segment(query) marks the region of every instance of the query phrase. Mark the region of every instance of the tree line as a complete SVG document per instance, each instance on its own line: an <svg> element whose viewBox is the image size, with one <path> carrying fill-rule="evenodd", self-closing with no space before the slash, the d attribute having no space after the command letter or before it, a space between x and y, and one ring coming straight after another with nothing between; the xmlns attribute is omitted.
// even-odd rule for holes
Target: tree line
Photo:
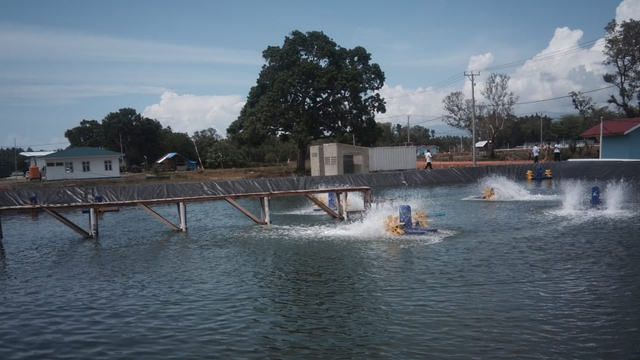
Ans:
<svg viewBox="0 0 640 360"><path fill-rule="evenodd" d="M580 134L603 119L640 116L640 35L640 22L632 19L618 24L615 19L605 26L605 63L613 72L603 75L603 81L618 91L607 100L610 106L598 107L591 98L579 92L569 93L577 114L562 116L558 121L542 114L515 117L513 108L520 98L508 89L510 77L505 74L490 74L481 93L485 101L473 105L460 91L450 93L442 100L445 112L444 122L466 132L466 136L440 136L433 130L417 125L410 128L399 124L376 122L375 116L386 112L386 103L379 93L386 76L378 64L371 62L371 55L361 45L351 49L340 46L321 31L306 32L294 31L286 37L282 46L269 46L263 52L264 64L237 119L226 129L227 137L223 138L214 128L203 129L192 134L177 132L155 120L143 116L134 109L126 108L107 114L103 120L82 120L78 126L66 131L65 136L72 146L91 146L124 153L127 166L146 166L168 152L177 152L197 162L205 168L243 167L295 161L298 172L304 173L308 146L330 142L338 142L366 146L398 146L406 143L407 131L413 145L438 145L442 151L471 149L472 116L476 119L476 140L490 140L493 148L514 147L529 142L562 140L575 142ZM0 162L9 160L14 152L0 151Z"/></svg>

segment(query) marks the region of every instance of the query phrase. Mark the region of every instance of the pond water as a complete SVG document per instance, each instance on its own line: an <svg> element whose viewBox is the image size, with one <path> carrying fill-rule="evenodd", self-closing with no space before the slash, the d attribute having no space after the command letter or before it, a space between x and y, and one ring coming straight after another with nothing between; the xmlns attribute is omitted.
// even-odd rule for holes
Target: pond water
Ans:
<svg viewBox="0 0 640 360"><path fill-rule="evenodd" d="M592 181L525 182L490 176L473 184L434 187L374 189L374 197L390 199L360 217L341 222L313 209L311 202L301 197L272 199L272 226L266 229L253 223L224 201L188 204L189 232L174 232L142 210L131 207L101 217L99 240L85 240L49 216L2 215L4 238L0 255L0 358L5 359L266 359L360 359L489 358L496 359L599 358L640 359L640 194L638 184L615 181L599 183L604 210L589 207ZM430 225L439 232L395 237L385 231L384 220L404 205L433 214ZM495 198L486 202L476 200L486 186L494 187ZM177 223L176 206L154 208ZM70 211L64 215L84 226L88 215ZM256 199L240 202L254 213L260 213ZM356 209L362 201L351 196L349 206Z"/></svg>

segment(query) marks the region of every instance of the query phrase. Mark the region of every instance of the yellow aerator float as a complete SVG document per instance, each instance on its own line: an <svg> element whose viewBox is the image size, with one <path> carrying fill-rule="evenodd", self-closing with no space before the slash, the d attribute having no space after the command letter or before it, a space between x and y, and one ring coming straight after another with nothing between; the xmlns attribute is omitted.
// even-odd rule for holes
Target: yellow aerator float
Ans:
<svg viewBox="0 0 640 360"><path fill-rule="evenodd" d="M551 169L546 169L543 175L542 169L541 167L537 167L535 175L534 174L532 170L527 170L526 174L526 178L528 181L535 180L541 181L542 180L548 180L552 179L552 174Z"/></svg>
<svg viewBox="0 0 640 360"><path fill-rule="evenodd" d="M490 186L486 186L482 192L482 199L487 199L487 200L491 199L495 196L495 192L493 188Z"/></svg>
<svg viewBox="0 0 640 360"><path fill-rule="evenodd" d="M429 232L437 232L437 228L430 228L428 224L431 220L427 218L428 213L418 210L412 217L411 207L408 205L401 205L399 211L399 216L395 216L389 215L385 221L383 221L386 227L385 231L395 236L400 235L420 235ZM413 219L415 219L415 224L413 220Z"/></svg>

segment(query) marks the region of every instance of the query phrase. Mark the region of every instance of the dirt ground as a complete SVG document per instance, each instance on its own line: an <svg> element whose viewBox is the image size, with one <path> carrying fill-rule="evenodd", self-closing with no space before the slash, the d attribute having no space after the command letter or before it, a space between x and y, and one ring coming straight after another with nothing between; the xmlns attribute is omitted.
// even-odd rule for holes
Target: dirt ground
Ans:
<svg viewBox="0 0 640 360"><path fill-rule="evenodd" d="M474 165L472 161L432 161L432 166L434 169L445 168L470 167ZM532 160L507 160L503 161L476 161L476 166L504 165L524 164L528 164L532 163ZM417 161L417 169L425 169L426 161Z"/></svg>
<svg viewBox="0 0 640 360"><path fill-rule="evenodd" d="M45 181L30 181L22 177L12 177L0 179L0 189L15 189L72 186L117 185L123 185L174 182L188 182L211 181L240 179L296 177L294 164L289 164L285 166L280 166L234 169L223 169L181 172L170 172L157 174L148 174L144 173L132 174L127 173L122 174L121 178L100 180L69 180L49 182ZM465 167L472 167L472 161L437 161L432 161L433 169ZM520 164L530 164L533 160L509 160L505 161L476 161L477 166ZM417 161L417 169L424 169L426 161Z"/></svg>

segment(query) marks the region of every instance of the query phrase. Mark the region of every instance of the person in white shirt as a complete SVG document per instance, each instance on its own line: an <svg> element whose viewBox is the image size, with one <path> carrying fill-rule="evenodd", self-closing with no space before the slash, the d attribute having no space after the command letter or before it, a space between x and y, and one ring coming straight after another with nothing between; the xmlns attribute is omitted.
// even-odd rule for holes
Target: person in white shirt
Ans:
<svg viewBox="0 0 640 360"><path fill-rule="evenodd" d="M432 160L432 156L429 149L428 151L427 149L426 155L425 153L426 159L426 163L425 170L428 169L433 169L432 166L431 162Z"/></svg>
<svg viewBox="0 0 640 360"><path fill-rule="evenodd" d="M554 146L554 161L558 162L561 161L560 157L561 151L561 147L558 140Z"/></svg>
<svg viewBox="0 0 640 360"><path fill-rule="evenodd" d="M540 150L538 146L538 144L535 144L532 151L533 153L534 159L534 163L538 163L538 161Z"/></svg>

